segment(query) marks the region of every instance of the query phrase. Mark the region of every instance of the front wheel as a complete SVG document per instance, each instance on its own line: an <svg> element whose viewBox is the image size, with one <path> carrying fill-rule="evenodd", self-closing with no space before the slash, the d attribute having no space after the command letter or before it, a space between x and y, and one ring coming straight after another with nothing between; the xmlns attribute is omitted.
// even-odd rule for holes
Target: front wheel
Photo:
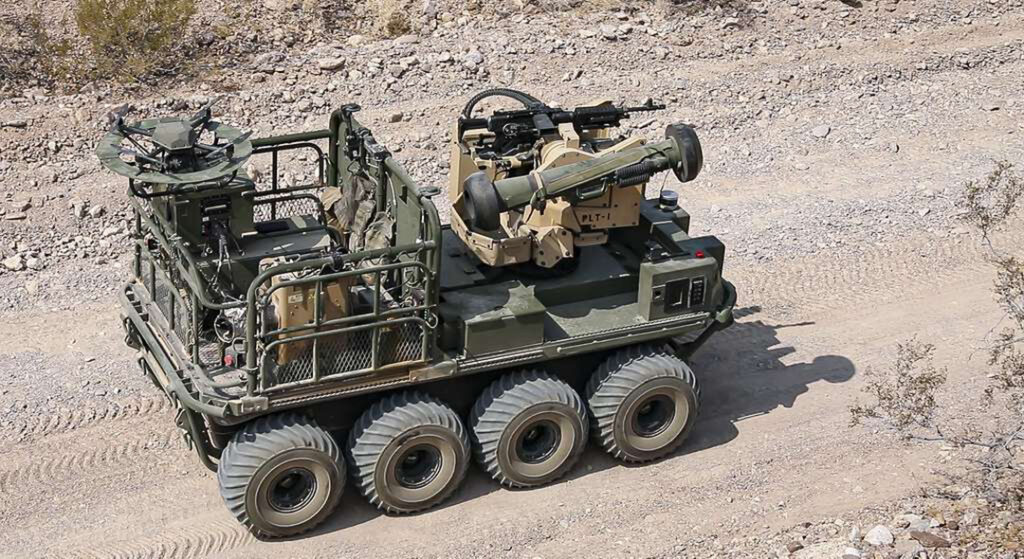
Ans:
<svg viewBox="0 0 1024 559"><path fill-rule="evenodd" d="M681 445L691 430L698 411L698 390L696 377L688 365L666 348L647 345L622 348L606 360L591 377L587 387L587 397L592 420L592 431L599 444L615 458L628 462L643 462L658 459L670 453Z"/></svg>
<svg viewBox="0 0 1024 559"><path fill-rule="evenodd" d="M308 531L323 521L337 506L345 482L345 466L338 447L333 438L312 420L294 413L269 415L255 420L236 433L223 451L217 473L221 494L227 506L242 525L257 537L266 538L293 536Z"/></svg>

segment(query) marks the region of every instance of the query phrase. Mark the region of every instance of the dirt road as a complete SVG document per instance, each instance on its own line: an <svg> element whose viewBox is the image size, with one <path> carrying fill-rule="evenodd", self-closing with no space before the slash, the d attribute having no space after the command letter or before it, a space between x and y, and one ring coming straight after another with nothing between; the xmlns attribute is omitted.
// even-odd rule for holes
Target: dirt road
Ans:
<svg viewBox="0 0 1024 559"><path fill-rule="evenodd" d="M107 299L58 311L26 308L0 316L0 353L6 401L26 401L46 412L14 414L0 436L0 553L6 557L565 557L742 557L774 531L883 502L915 491L945 458L938 448L908 447L889 437L849 425L848 407L858 398L864 371L891 363L896 343L913 336L937 345L937 364L949 367L951 383L970 387L984 382L984 358L974 354L1001 315L990 292L992 275L980 240L956 228L952 194L964 180L984 175L992 158L1024 162L1024 129L1021 125L1024 61L1020 57L981 69L948 65L914 78L905 93L930 92L898 101L911 107L911 117L873 125L900 144L895 154L842 129L842 141L818 142L792 162L733 164L723 176L716 173L716 153L738 154L752 146L759 124L709 134L710 166L696 186L682 193L697 228L719 233L728 245L771 246L770 256L749 251L727 256L726 271L741 295L738 326L717 337L695 357L694 368L702 378L704 403L693 437L676 456L642 467L623 467L592 448L568 478L550 487L524 491L501 490L476 471L452 501L433 511L409 517L382 517L350 490L330 521L302 539L265 543L251 539L222 506L214 479L180 443L169 408L134 370L130 353L121 346L114 301ZM812 55L854 74L903 55L965 55L1018 44L1024 39L1024 19L995 25L952 25L905 37L887 37ZM763 125L806 135L800 128L852 98L849 92L767 119ZM852 216L834 211L860 201L903 201L919 195L922 211L904 215L876 211ZM85 408L32 399L36 383L102 394L89 400ZM786 57L752 55L742 63L710 73L750 72L766 79L788 64ZM806 239L800 223L837 224L826 240ZM877 239L871 230L893 220L904 231L896 238ZM1000 110L983 112L981 97L992 90L1002 93ZM852 104L849 121L871 121L870 106ZM1024 242L1021 227L1004 234L1003 242ZM934 107L926 100L945 91L947 103ZM962 399L953 409L966 412L973 402ZM938 191L929 197L920 184Z"/></svg>

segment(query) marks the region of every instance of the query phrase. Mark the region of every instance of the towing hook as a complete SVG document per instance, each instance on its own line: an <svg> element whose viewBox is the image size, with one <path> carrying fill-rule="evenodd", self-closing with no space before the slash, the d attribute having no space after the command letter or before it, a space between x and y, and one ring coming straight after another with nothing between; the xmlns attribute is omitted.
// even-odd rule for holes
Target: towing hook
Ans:
<svg viewBox="0 0 1024 559"><path fill-rule="evenodd" d="M125 333L124 342L126 346L136 351L142 349L142 344L138 332L130 319L126 316L122 315L121 318L122 323Z"/></svg>

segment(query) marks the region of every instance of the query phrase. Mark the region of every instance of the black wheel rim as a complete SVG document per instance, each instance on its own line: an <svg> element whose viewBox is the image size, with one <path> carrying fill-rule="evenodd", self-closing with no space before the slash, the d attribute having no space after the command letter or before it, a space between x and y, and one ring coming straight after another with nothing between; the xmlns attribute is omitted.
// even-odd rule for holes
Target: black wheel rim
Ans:
<svg viewBox="0 0 1024 559"><path fill-rule="evenodd" d="M419 445L405 451L396 463L395 477L399 484L410 489L416 489L426 486L436 478L442 466L442 458L438 449L430 445Z"/></svg>
<svg viewBox="0 0 1024 559"><path fill-rule="evenodd" d="M275 510L286 513L296 511L307 505L312 499L316 491L317 484L315 475L310 471L304 468L292 468L281 473L273 482L269 496L269 502Z"/></svg>
<svg viewBox="0 0 1024 559"><path fill-rule="evenodd" d="M671 423L675 413L675 405L671 398L661 393L647 398L638 405L633 420L633 429L636 434L642 437L654 437L663 432Z"/></svg>
<svg viewBox="0 0 1024 559"><path fill-rule="evenodd" d="M559 447L561 435L559 428L554 422L547 420L541 420L529 425L523 430L516 443L516 449L517 457L523 462L532 464L542 462L552 456Z"/></svg>

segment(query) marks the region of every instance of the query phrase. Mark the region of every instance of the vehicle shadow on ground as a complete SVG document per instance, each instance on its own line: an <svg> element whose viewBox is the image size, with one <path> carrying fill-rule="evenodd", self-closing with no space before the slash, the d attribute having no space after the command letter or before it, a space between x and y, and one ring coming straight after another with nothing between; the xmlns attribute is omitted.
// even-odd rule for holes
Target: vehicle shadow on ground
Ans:
<svg viewBox="0 0 1024 559"><path fill-rule="evenodd" d="M793 408L800 396L808 392L814 384L835 384L849 381L856 374L856 365L846 356L829 354L815 356L812 360L786 363L784 359L795 352L795 348L782 342L779 336L784 329L812 326L813 321L788 324L770 324L750 318L760 312L758 306L737 310L737 324L713 337L690 361L701 382L701 413L690 439L680 452L695 452L727 443L738 436L737 423L747 418L763 415L781 407Z"/></svg>
<svg viewBox="0 0 1024 559"><path fill-rule="evenodd" d="M782 360L796 351L794 347L783 344L779 337L779 330L814 325L808 322L789 324L770 324L750 318L761 311L757 306L736 310L737 324L715 335L689 360L701 383L701 411L689 440L678 451L662 460L727 444L739 434L736 423L746 418L767 414L780 407L792 408L801 395L807 393L812 385L823 382L831 384L846 382L854 376L857 367L848 358L837 355L821 355L808 362L786 364ZM309 534L313 536L345 529L371 520L383 514L363 499L349 483L338 510L324 525ZM440 510L473 500L503 489L473 464L465 482L453 498L431 511ZM566 477L555 483L566 483L617 466L627 466L613 459L591 443L576 467ZM428 510L418 515L432 514Z"/></svg>
<svg viewBox="0 0 1024 559"><path fill-rule="evenodd" d="M795 348L782 342L779 332L788 328L813 326L813 321L787 324L770 324L750 318L761 311L760 307L754 306L735 310L736 323L728 329L714 335L689 361L699 380L701 389L701 410L690 437L681 448L661 461L727 444L739 435L737 423L747 418L763 415L781 407L792 408L802 394L807 393L815 383L838 384L852 379L857 368L850 359L839 355L819 355L809 362L785 363L784 359L795 352ZM650 464L624 464L591 447L569 478L573 479L616 466L643 467Z"/></svg>

